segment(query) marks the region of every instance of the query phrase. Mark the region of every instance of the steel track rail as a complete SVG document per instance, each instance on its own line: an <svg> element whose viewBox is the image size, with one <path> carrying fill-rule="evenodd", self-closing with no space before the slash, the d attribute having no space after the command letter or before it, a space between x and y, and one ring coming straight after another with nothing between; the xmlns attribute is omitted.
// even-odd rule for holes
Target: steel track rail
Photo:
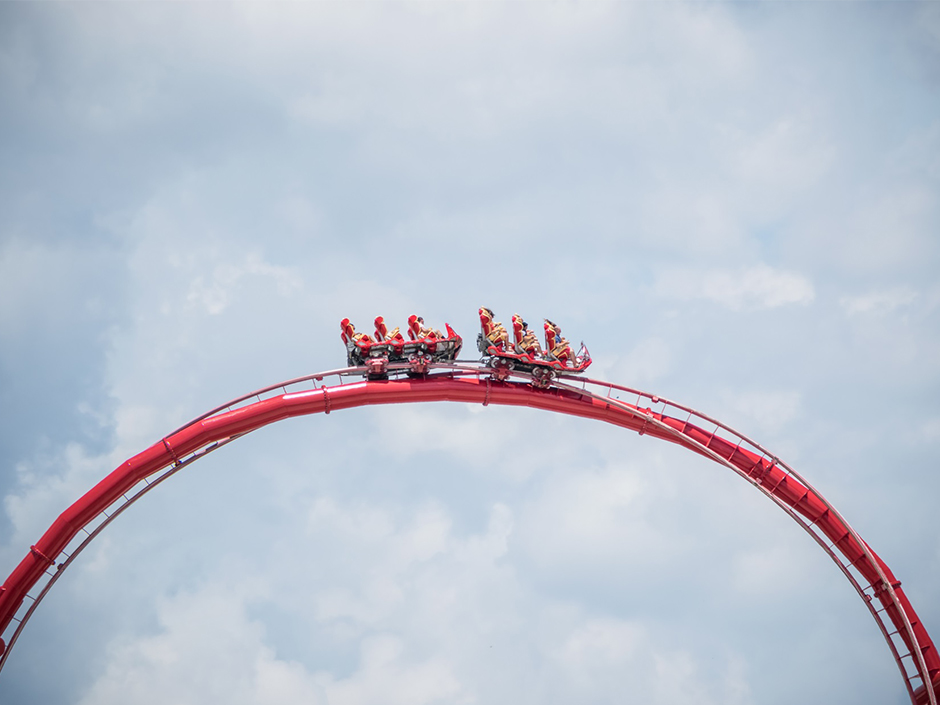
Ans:
<svg viewBox="0 0 940 705"><path fill-rule="evenodd" d="M922 626L921 630L928 643L924 644L909 616L910 603L899 596L899 586L884 564L841 515L808 481L759 444L723 423L682 404L636 389L603 381L561 374L551 385L551 389L566 391L608 405L643 423L637 430L681 445L731 470L754 486L797 522L838 566L872 614L900 669L912 703L938 704L924 652L934 647ZM1 671L26 624L50 589L83 550L119 515L156 486L183 468L244 434L238 434L203 445L181 458L173 454L167 439L209 419L280 396L296 395L296 388L309 386L322 392L327 403L324 411L329 414L328 391L344 388L344 378L355 377L359 385L367 370L363 367L346 367L303 376L265 387L234 399L193 419L162 439L173 460L144 478L80 528L86 536L75 545L78 535L53 559L31 549L49 564L30 590L40 589L36 595L26 592L24 601L0 634L10 638L0 657ZM774 492L782 485L780 480L771 488L731 461L739 450L755 455L761 469L777 469L793 480L825 508L826 513L846 530L846 535L836 541L824 532L817 519L809 523L796 508L807 495L791 504ZM481 361L465 361L450 363L432 363L429 369L455 379L468 377L487 378L487 391L494 371ZM867 569L878 577L863 587L866 575L840 545L848 535L864 557ZM737 443L728 459L708 446L715 440L729 444ZM387 371L392 379L408 374L411 368L407 363L390 364ZM511 370L501 378L533 382L530 375ZM692 420L691 428L709 436L705 444L686 433ZM636 396L635 405L620 399L620 394ZM665 413L672 410L686 414L685 421ZM338 379L338 384L329 387L323 383L326 378ZM902 654L893 636L898 636L906 652ZM683 422L682 430L669 424L668 420ZM875 607L875 598L883 604L882 610ZM913 681L920 681L922 687L914 689ZM645 400L651 404L644 409L640 404ZM710 433L704 428L712 425L716 428ZM730 436L718 435L719 430Z"/></svg>

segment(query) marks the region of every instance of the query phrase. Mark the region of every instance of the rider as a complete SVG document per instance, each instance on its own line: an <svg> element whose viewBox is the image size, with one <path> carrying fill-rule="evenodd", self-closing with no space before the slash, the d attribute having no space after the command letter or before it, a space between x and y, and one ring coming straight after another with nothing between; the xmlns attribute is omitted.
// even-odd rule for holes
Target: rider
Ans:
<svg viewBox="0 0 940 705"><path fill-rule="evenodd" d="M483 333L485 338L494 346L498 349L509 349L509 335L502 323L493 321L494 315L491 309L482 306L479 311Z"/></svg>
<svg viewBox="0 0 940 705"><path fill-rule="evenodd" d="M444 336L437 330L424 326L424 319L416 315L411 315L408 320L409 328L409 337L413 340L425 339L430 338L444 339Z"/></svg>
<svg viewBox="0 0 940 705"><path fill-rule="evenodd" d="M572 356L572 353L569 342L561 335L561 330L559 326L548 319L545 319L544 328L545 332L546 348L559 361L567 365Z"/></svg>
<svg viewBox="0 0 940 705"><path fill-rule="evenodd" d="M523 320L521 323L523 331L522 338L519 345L525 352L531 356L541 356L542 352L537 335L529 328L527 323Z"/></svg>
<svg viewBox="0 0 940 705"><path fill-rule="evenodd" d="M359 343L372 343L374 342L370 336L364 333L357 333L354 326L348 318L344 318L341 322L342 337L345 343L350 340Z"/></svg>
<svg viewBox="0 0 940 705"><path fill-rule="evenodd" d="M439 330L429 327L425 327L423 317L418 316L416 320L419 329L418 334L418 338L432 338L443 339L444 337Z"/></svg>

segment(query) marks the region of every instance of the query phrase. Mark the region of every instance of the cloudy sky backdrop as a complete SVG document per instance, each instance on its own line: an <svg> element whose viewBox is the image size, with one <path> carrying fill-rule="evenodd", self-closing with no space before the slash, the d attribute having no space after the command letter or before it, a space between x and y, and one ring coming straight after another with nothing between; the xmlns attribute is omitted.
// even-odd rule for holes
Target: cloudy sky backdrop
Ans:
<svg viewBox="0 0 940 705"><path fill-rule="evenodd" d="M935 515L940 475L940 5L927 3L622 4L564 3L272 4L0 4L0 574L7 575L59 512L118 464L201 412L257 387L344 364L338 321L348 315L364 329L377 313L397 325L416 312L438 327L448 320L473 347L479 305L534 320L549 316L594 353L593 376L656 392L724 420L780 455L819 488L893 568L935 639L940 638L940 536ZM178 474L114 523L49 594L0 676L0 702L95 705L284 704L376 705L616 703L730 705L904 703L904 685L877 627L835 565L780 511L726 469L647 437L536 411L441 405L366 409L282 422L239 441Z"/></svg>

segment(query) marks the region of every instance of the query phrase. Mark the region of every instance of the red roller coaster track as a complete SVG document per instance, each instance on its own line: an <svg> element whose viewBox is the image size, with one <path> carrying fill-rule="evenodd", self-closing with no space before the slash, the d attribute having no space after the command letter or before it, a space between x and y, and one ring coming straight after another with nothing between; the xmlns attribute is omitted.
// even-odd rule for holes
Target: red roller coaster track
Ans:
<svg viewBox="0 0 940 705"><path fill-rule="evenodd" d="M912 703L937 705L940 694L940 655L892 572L826 499L791 468L757 444L723 424L682 405L640 391L601 381L563 376L546 389L535 388L524 374L502 381L492 378L492 371L478 363L432 364L433 374L419 377L394 377L407 371L407 365L390 366L391 380L363 381L364 368L348 368L306 376L259 390L213 410L183 426L119 466L61 514L30 550L0 588L0 669L2 669L22 629L47 592L81 551L121 512L155 486L195 460L245 434L281 419L366 405L445 401L530 407L598 420L683 446L734 471L781 508L809 534L841 569L875 619L900 669ZM323 383L328 377L339 381L330 387Z"/></svg>

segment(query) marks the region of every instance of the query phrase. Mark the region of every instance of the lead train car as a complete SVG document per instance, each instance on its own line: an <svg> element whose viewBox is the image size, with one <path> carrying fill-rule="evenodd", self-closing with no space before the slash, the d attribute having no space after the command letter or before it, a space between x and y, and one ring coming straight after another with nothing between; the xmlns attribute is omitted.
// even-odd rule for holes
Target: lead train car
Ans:
<svg viewBox="0 0 940 705"><path fill-rule="evenodd" d="M477 339L478 348L491 368L503 377L514 371L531 375L536 383L546 387L557 374L575 374L583 372L592 362L591 355L582 341L578 355L573 354L566 340L561 337L559 327L547 319L544 324L546 345L544 351L519 315L513 315L513 326L512 339L501 323L493 321L493 311L482 306L479 311L481 323L481 331Z"/></svg>

